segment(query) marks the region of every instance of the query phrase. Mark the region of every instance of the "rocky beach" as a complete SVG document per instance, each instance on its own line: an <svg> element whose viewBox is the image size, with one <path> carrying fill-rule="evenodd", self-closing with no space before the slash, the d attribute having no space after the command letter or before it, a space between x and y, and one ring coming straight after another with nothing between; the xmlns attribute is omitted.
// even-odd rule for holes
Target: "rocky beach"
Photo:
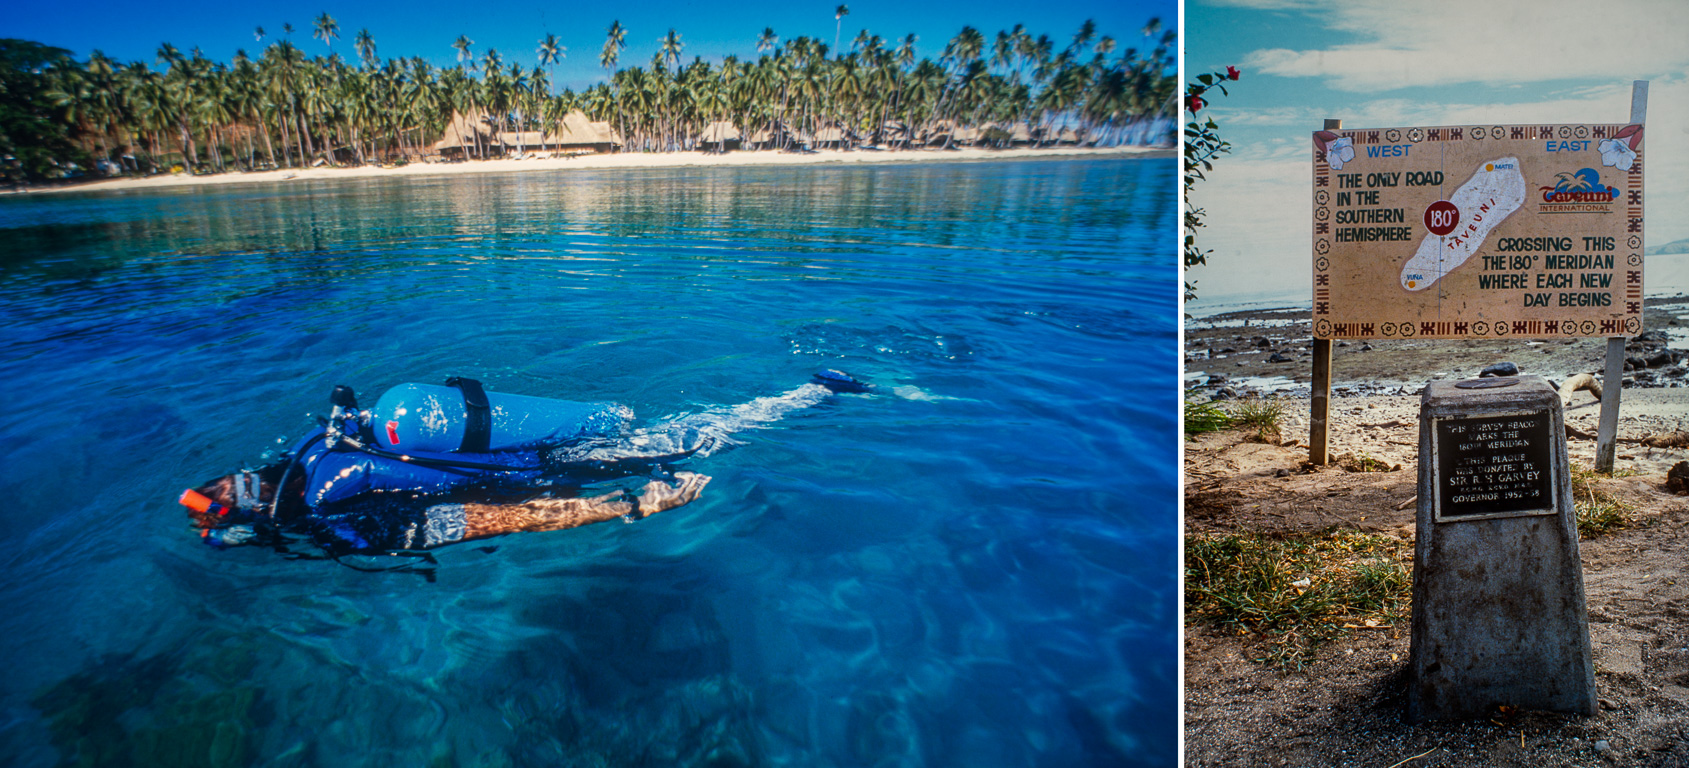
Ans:
<svg viewBox="0 0 1689 768"><path fill-rule="evenodd" d="M1333 344L1333 396L1417 393L1426 380L1476 377L1487 366L1500 362L1514 362L1523 374L1544 376L1557 383L1576 373L1602 373L1606 341L1595 337L1542 340L1339 340ZM1185 327L1185 382L1196 396L1223 399L1272 394L1307 396L1311 377L1312 339L1307 308L1236 311L1187 320ZM1648 299L1644 316L1645 332L1627 343L1625 388L1687 387L1685 357L1689 355L1689 295Z"/></svg>

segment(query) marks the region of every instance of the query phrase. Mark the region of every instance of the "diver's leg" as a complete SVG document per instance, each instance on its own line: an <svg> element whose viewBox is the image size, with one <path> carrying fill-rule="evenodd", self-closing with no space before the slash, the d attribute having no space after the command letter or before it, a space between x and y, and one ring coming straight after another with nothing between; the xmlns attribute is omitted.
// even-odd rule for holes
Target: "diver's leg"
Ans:
<svg viewBox="0 0 1689 768"><path fill-rule="evenodd" d="M680 482L672 487L660 481L652 480L638 497L625 497L622 491L591 498L542 498L515 505L470 504L454 505L436 505L428 510L431 529L437 515L444 518L462 515L461 536L451 541L481 538L509 533L550 531L576 527L629 516L643 517L672 509L694 501L711 479L707 476L681 471L674 475ZM451 542L430 540L428 547Z"/></svg>
<svg viewBox="0 0 1689 768"><path fill-rule="evenodd" d="M865 392L871 387L842 372L829 371L816 375L816 380L778 395L758 398L736 406L715 408L635 430L621 436L557 449L549 458L555 464L677 460L693 456L707 456L724 446L733 444L731 434L771 424L794 412L818 405L837 392Z"/></svg>

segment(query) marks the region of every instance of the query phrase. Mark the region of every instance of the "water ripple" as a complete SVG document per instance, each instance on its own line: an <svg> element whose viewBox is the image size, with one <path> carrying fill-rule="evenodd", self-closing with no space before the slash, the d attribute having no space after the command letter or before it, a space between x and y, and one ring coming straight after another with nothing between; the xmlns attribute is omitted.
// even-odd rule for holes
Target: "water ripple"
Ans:
<svg viewBox="0 0 1689 768"><path fill-rule="evenodd" d="M16 577L0 588L0 645L16 673L0 693L0 749L25 765L52 764L56 748L146 761L159 733L178 733L203 761L277 756L277 763L900 765L1172 765L1176 695L1174 167L1170 159L846 168L690 169L422 178L0 199L0 372L11 386L0 420L0 560ZM847 369L881 386L874 396L843 396L735 438L740 444L693 465L715 479L699 502L638 523L512 537L441 551L437 579L359 573L325 560L288 561L265 549L214 551L201 545L173 500L183 487L266 457L314 423L335 383L371 399L393 384L474 375L494 391L626 403L644 419L699 412L789 390L823 367Z"/></svg>

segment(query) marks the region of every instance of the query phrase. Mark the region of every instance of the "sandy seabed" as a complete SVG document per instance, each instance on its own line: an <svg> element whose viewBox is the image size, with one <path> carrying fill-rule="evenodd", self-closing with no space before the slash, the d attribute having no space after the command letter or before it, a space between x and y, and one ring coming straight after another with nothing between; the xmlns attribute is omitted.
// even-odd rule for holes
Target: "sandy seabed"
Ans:
<svg viewBox="0 0 1689 768"><path fill-rule="evenodd" d="M231 172L211 175L165 174L144 178L121 178L70 185L34 188L25 191L32 193L114 191L175 186L464 174L625 168L634 169L693 167L718 167L982 161L1013 159L1087 158L1142 156L1172 156L1173 149L1145 147L1109 148L978 149L877 151L871 150L825 150L807 153L768 151L737 151L719 155L700 152L599 154L578 156L429 163L415 163L393 168L373 166L284 169L255 172Z"/></svg>

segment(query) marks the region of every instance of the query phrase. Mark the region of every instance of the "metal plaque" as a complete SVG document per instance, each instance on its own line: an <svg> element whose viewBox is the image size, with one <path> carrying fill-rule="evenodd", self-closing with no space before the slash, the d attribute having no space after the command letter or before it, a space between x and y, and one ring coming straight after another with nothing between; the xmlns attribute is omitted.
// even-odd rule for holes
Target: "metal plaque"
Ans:
<svg viewBox="0 0 1689 768"><path fill-rule="evenodd" d="M1437 522L1521 515L1554 514L1556 497L1553 479L1551 415L1547 410L1474 418L1444 418L1435 420L1433 434L1437 465L1435 510Z"/></svg>

